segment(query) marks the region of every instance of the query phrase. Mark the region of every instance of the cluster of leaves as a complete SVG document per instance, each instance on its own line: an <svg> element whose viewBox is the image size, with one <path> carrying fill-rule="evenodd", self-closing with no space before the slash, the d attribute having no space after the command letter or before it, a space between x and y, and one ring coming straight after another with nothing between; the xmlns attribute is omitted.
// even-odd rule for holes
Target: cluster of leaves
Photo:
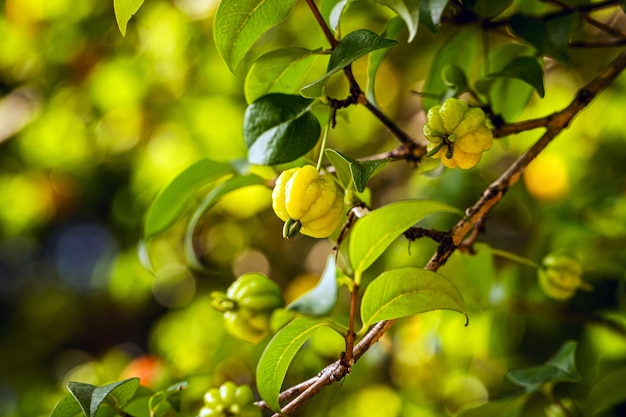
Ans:
<svg viewBox="0 0 626 417"><path fill-rule="evenodd" d="M272 184L272 178L254 173L255 165L267 165L280 169L286 164L299 164L319 147L323 129L316 108L327 107L329 127L335 123L335 112L348 105L363 105L391 129L408 152L360 161L322 144L319 159L326 155L341 185L354 196L365 191L369 180L391 159L421 159L424 146L398 129L377 109L374 88L378 67L406 28L409 42L416 37L420 23L436 34L443 22L479 24L483 32L470 28L459 31L437 52L424 85L424 108L428 108L448 98L466 95L489 114L496 129L517 118L526 107L534 91L540 97L545 96L543 58L547 57L566 62L570 45L577 34L584 16L575 2L540 17L515 10L512 1L374 1L388 7L397 15L389 21L383 36L362 28L339 37L341 18L350 1L327 1L319 11L312 1L307 2L327 36L331 49L282 48L266 53L247 68L246 59L256 41L292 13L296 1L253 1L222 0L214 20L215 45L232 73L245 74L245 93L248 104L243 123L243 139L248 150L247 161L219 162L203 158L180 174L158 195L147 212L143 228L141 256L145 266L152 269L150 243L180 220L201 190L207 190L200 205L194 209L186 225L184 244L189 263L200 270L204 266L193 244L198 222L226 194L245 187ZM371 278L359 301L361 329L355 329L357 319L352 315L347 326L332 316L338 296L338 275L352 294L358 294L366 272L399 236L432 214L450 213L465 217L462 211L441 202L426 200L402 200L377 208L348 226L348 243L337 248L345 263L340 269L331 255L319 285L288 306L289 321L275 332L257 363L256 384L260 396L271 410L281 411L280 393L287 371L302 346L318 328L328 327L340 333L346 339L346 352L342 358L350 367L355 338L361 338L377 323L442 309L468 314L462 294L454 283L435 271L411 265L389 269ZM511 400L488 404L467 415L495 415L522 404L544 387L580 379L574 360L575 344L567 343L541 367L508 372L509 380L524 390ZM97 388L83 384L70 385L71 396L61 401L53 417L76 415L81 409L88 417L96 417L102 403L112 406L112 414L121 414L134 396L138 382L128 380ZM497 39L495 47L483 44L484 61L477 67L474 53L490 31L496 32L507 27L523 45ZM177 388L161 393L139 396L149 398L151 415L159 415L159 403L176 409ZM119 28L125 34L127 22L143 1L114 1ZM347 99L326 96L329 79L344 72L351 90ZM351 64L369 55L368 88L363 92L351 73ZM329 57L325 72L304 84L311 61L317 57ZM608 405L591 395L590 413L594 413ZM608 401L615 402L623 399L619 394Z"/></svg>

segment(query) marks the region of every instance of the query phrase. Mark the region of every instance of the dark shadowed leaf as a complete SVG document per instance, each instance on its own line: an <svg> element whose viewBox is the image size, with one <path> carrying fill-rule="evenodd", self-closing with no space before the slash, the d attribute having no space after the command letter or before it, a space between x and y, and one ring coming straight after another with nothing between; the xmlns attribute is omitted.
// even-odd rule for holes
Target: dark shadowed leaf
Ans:
<svg viewBox="0 0 626 417"><path fill-rule="evenodd" d="M445 8L450 0L419 0L420 14L420 21L427 26L432 33L437 33L439 29L440 22Z"/></svg>
<svg viewBox="0 0 626 417"><path fill-rule="evenodd" d="M275 93L260 97L248 106L244 118L244 140L248 149L248 161L257 164L270 165L290 162L304 155L314 147L318 140L321 132L321 127L317 119L310 110L311 100L299 96Z"/></svg>
<svg viewBox="0 0 626 417"><path fill-rule="evenodd" d="M621 367L607 372L594 383L590 390L586 400L583 405L583 410L585 410L585 415L593 416L598 415L620 403L626 402L626 391L624 388L624 381L626 381L626 367Z"/></svg>
<svg viewBox="0 0 626 417"><path fill-rule="evenodd" d="M561 382L565 381L574 382L580 381L581 377L575 363L575 356L577 345L577 341L567 341L561 347L558 352L547 361L544 365L540 366L523 369L511 370L507 371L507 378L514 383L525 388L529 391L536 391L545 383Z"/></svg>
<svg viewBox="0 0 626 417"><path fill-rule="evenodd" d="M480 83L498 78L514 78L523 81L535 89L540 97L544 97L545 93L543 79L543 70L536 58L525 56L521 57L517 57L501 70L492 74L486 76L477 82L477 88L484 91L484 88L479 87Z"/></svg>
<svg viewBox="0 0 626 417"><path fill-rule="evenodd" d="M549 55L561 61L567 62L569 59L567 48L569 43L570 31L576 18L573 14L546 21L541 19L520 14L516 14L511 17L511 28L515 33L537 49L542 54Z"/></svg>

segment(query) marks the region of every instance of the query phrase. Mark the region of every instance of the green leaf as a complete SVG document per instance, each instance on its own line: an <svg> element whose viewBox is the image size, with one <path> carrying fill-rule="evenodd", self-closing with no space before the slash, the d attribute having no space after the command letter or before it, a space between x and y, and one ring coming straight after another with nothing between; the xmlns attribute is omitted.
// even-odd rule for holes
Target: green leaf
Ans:
<svg viewBox="0 0 626 417"><path fill-rule="evenodd" d="M124 380L118 381L102 386L96 386L89 384L74 382L69 382L68 387L69 391L79 404L86 416L91 417L96 417L99 408L105 400L117 411L121 410L130 400L133 396L139 385L139 378L129 378Z"/></svg>
<svg viewBox="0 0 626 417"><path fill-rule="evenodd" d="M260 97L247 107L244 118L244 140L248 149L248 160L252 163L264 165L272 165L290 162L304 155L314 147L320 137L321 129L319 122L310 110L311 100L299 96L275 93Z"/></svg>
<svg viewBox="0 0 626 417"><path fill-rule="evenodd" d="M520 14L516 14L511 17L511 28L515 33L537 49L542 54L549 55L563 62L567 62L569 58L567 49L570 35L570 30L576 18L573 14L557 18L547 21L541 19Z"/></svg>
<svg viewBox="0 0 626 417"><path fill-rule="evenodd" d="M320 10L322 15L329 26L333 31L338 31L341 18L350 0L323 0Z"/></svg>
<svg viewBox="0 0 626 417"><path fill-rule="evenodd" d="M148 407L151 417L163 417L168 411L173 410L178 413L181 408L181 392L187 387L188 383L183 381L167 388L166 390L155 393L149 398Z"/></svg>
<svg viewBox="0 0 626 417"><path fill-rule="evenodd" d="M252 45L260 36L283 20L289 15L297 0L222 0L216 13L213 27L215 43L220 54L230 70L234 72Z"/></svg>
<svg viewBox="0 0 626 417"><path fill-rule="evenodd" d="M521 395L503 399L491 400L485 404L460 413L459 417L517 417L521 415L526 402L529 398L529 394L523 394Z"/></svg>
<svg viewBox="0 0 626 417"><path fill-rule="evenodd" d="M535 89L540 97L543 98L545 94L543 79L543 70L536 58L525 56L517 57L501 70L492 74L490 74L477 81L477 87L480 91L485 89L480 87L481 83L497 78L513 78L521 80Z"/></svg>
<svg viewBox="0 0 626 417"><path fill-rule="evenodd" d="M160 192L148 208L144 219L143 232L143 240L147 240L156 235L166 230L176 222L188 203L190 198L202 187L226 175L233 173L234 169L231 165L206 159L202 159L194 164L181 173Z"/></svg>
<svg viewBox="0 0 626 417"><path fill-rule="evenodd" d="M331 56L328 65L326 74L314 82L302 88L301 93L306 97L317 97L321 95L325 82L330 76L346 67L359 58L373 51L384 48L388 48L397 44L395 40L383 38L371 31L365 29L361 29L350 33L338 43Z"/></svg>
<svg viewBox="0 0 626 417"><path fill-rule="evenodd" d="M469 68L475 61L475 51L479 38L479 32L472 29L464 29L455 34L454 36L445 42L444 46L439 49L433 61L424 86L424 92L431 94L439 95L441 99L448 88L443 81L441 75L444 67L450 64L454 64L461 68L465 73L469 73ZM423 99L424 107L426 111L431 107L440 103L440 99L433 98L424 96Z"/></svg>
<svg viewBox="0 0 626 417"><path fill-rule="evenodd" d="M437 33L439 29L441 18L449 0L419 0L420 14L420 21L428 27L432 33Z"/></svg>
<svg viewBox="0 0 626 417"><path fill-rule="evenodd" d="M210 191L201 204L194 212L186 228L184 243L186 256L189 263L199 269L203 269L202 263L198 259L194 246L194 233L198 223L202 216L219 201L221 197L230 192L248 186L265 184L265 180L254 174L248 174L246 175L236 175L227 179Z"/></svg>
<svg viewBox="0 0 626 417"><path fill-rule="evenodd" d="M350 164L350 168L353 180L356 188L358 192L362 192L365 190L368 180L392 159L382 159L384 160L363 161L359 161Z"/></svg>
<svg viewBox="0 0 626 417"><path fill-rule="evenodd" d="M591 388L583 405L584 415L589 416L593 416L598 415L616 405L626 401L626 391L624 388L624 381L626 381L626 368L622 367L608 372L595 382Z"/></svg>
<svg viewBox="0 0 626 417"><path fill-rule="evenodd" d="M113 3L114 8L114 12L119 29L122 35L125 36L128 22L135 13L137 12L144 2L144 0L114 0Z"/></svg>
<svg viewBox="0 0 626 417"><path fill-rule="evenodd" d="M351 163L356 162L356 160L352 158L348 157L333 149L328 148L325 150L325 154L333 166L341 184L345 188L350 187L353 183L352 176L350 168Z"/></svg>
<svg viewBox="0 0 626 417"><path fill-rule="evenodd" d="M443 276L435 272L411 266L386 271L373 280L367 287L363 296L361 307L361 316L364 329L380 321L400 318L435 310L445 309L459 312L467 316L467 311L462 296L454 284Z"/></svg>
<svg viewBox="0 0 626 417"><path fill-rule="evenodd" d="M497 16L507 9L513 2L513 0L476 0L470 8L478 15L483 18L489 19Z"/></svg>
<svg viewBox="0 0 626 417"><path fill-rule="evenodd" d="M507 371L507 378L515 384L525 388L529 391L537 391L544 383L561 382L565 381L574 382L580 381L581 377L577 369L575 362L575 354L577 345L577 341L566 341L555 355L550 358L544 365L540 366L523 369L511 370Z"/></svg>
<svg viewBox="0 0 626 417"><path fill-rule="evenodd" d="M376 2L390 8L404 21L409 32L408 42L411 42L415 37L417 33L419 22L420 4L420 0L373 0Z"/></svg>
<svg viewBox="0 0 626 417"><path fill-rule="evenodd" d="M362 273L376 260L393 241L408 229L424 218L435 213L455 213L463 216L462 212L455 208L440 202L425 200L405 200L392 203L375 210L357 221L351 233L349 248L349 256L351 264L356 273Z"/></svg>
<svg viewBox="0 0 626 417"><path fill-rule="evenodd" d="M318 51L314 51L302 48L291 47L272 51L260 57L252 66L246 77L244 90L247 102L250 103L262 96L271 93L279 93L292 94L298 92L301 84L309 70L313 61L318 55Z"/></svg>
<svg viewBox="0 0 626 417"><path fill-rule="evenodd" d="M369 161L359 161L332 149L327 149L326 154L337 171L338 176L342 184L346 187L353 183L358 192L364 192L368 180L392 159L388 159Z"/></svg>
<svg viewBox="0 0 626 417"><path fill-rule="evenodd" d="M531 98L533 93L533 87L526 83L515 78L494 78L490 79L479 79L476 83L476 88L483 94L488 95L488 100L494 112L501 115L505 120L509 121L516 120L519 116L526 108L528 102ZM491 51L489 57L489 72L499 72L511 63L515 59L522 56L531 54L533 51L530 46L518 44L506 44ZM512 101L510 97L517 97Z"/></svg>
<svg viewBox="0 0 626 417"><path fill-rule="evenodd" d="M311 336L314 331L329 324L315 319L304 317L297 317L276 333L266 347L258 362L256 372L256 382L257 388L262 399L266 401L267 405L276 412L280 411L279 395L282 384L289 366L298 351L301 347Z"/></svg>
<svg viewBox="0 0 626 417"><path fill-rule="evenodd" d="M386 57L390 50L388 47L383 49L377 50L371 53L369 58L368 75L368 81L366 91L366 96L368 100L375 104L376 102L375 96L376 76L377 72L385 57ZM404 27L402 20L398 15L388 22L382 37L397 40Z"/></svg>
<svg viewBox="0 0 626 417"><path fill-rule="evenodd" d="M311 316L324 316L328 315L336 304L338 292L337 277L337 272L335 263L335 259L333 255L328 255L327 262L324 271L318 284L314 288L295 300L285 308L285 309Z"/></svg>
<svg viewBox="0 0 626 417"><path fill-rule="evenodd" d="M83 412L81 405L77 402L76 398L72 394L68 394L60 400L55 406L50 415L50 417L77 417L85 415Z"/></svg>

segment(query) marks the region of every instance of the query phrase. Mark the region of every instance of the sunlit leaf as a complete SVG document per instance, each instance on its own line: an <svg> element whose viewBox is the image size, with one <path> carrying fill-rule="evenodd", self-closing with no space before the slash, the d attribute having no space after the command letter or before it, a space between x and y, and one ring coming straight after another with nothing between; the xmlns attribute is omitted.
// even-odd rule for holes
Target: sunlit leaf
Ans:
<svg viewBox="0 0 626 417"><path fill-rule="evenodd" d="M262 96L271 93L279 93L290 94L297 93L301 87L300 85L311 66L313 61L317 56L317 52L302 48L290 47L272 51L260 57L251 68L246 77L245 85L245 89L246 100L250 103Z"/></svg>
<svg viewBox="0 0 626 417"><path fill-rule="evenodd" d="M257 388L261 397L273 411L280 411L279 395L282 384L289 366L298 351L301 347L311 336L314 331L329 324L307 317L298 317L292 321L275 334L266 347L258 362L256 372L256 382Z"/></svg>
<svg viewBox="0 0 626 417"><path fill-rule="evenodd" d="M139 385L139 378L130 378L102 386L96 386L89 384L74 382L68 382L68 388L70 392L78 402L87 416L92 417L96 417L98 410L104 401L108 398L115 406L117 410L121 410L130 400L133 396Z"/></svg>
<svg viewBox="0 0 626 417"><path fill-rule="evenodd" d="M495 78L513 78L518 79L526 83L535 89L540 97L543 98L545 94L543 79L543 70L536 58L525 56L517 57L501 70L488 75L477 81L477 88L484 90L484 88L479 88L480 82L489 81Z"/></svg>
<svg viewBox="0 0 626 417"><path fill-rule="evenodd" d="M125 36L128 22L136 12L137 12L144 2L144 0L114 0L113 3L115 16L120 31L123 36Z"/></svg>
<svg viewBox="0 0 626 417"><path fill-rule="evenodd" d="M324 316L328 315L336 304L338 292L337 277L337 272L335 263L335 259L333 255L329 255L327 261L326 265L319 282L315 287L294 301L286 307L289 310L295 311L302 314L313 316Z"/></svg>
<svg viewBox="0 0 626 417"><path fill-rule="evenodd" d="M356 161L355 159L348 157L333 149L328 148L325 150L325 154L335 169L335 172L340 182L343 186L345 188L349 187L353 182L350 168L350 164Z"/></svg>
<svg viewBox="0 0 626 417"><path fill-rule="evenodd" d="M346 67L359 58L373 51L384 48L388 48L397 44L395 40L383 38L371 31L365 29L361 29L350 33L338 43L332 54L328 65L326 74L319 79L301 89L301 93L307 97L318 97L321 93L326 80L332 75Z"/></svg>
<svg viewBox="0 0 626 417"><path fill-rule="evenodd" d="M458 209L437 201L421 200L405 200L389 204L373 211L363 218L358 220L351 233L349 252L350 262L355 271L362 273L376 260L393 241L408 229L424 218L435 213L454 213L463 215Z"/></svg>
<svg viewBox="0 0 626 417"><path fill-rule="evenodd" d="M185 253L188 261L197 268L202 269L202 263L198 260L196 252L194 248L194 233L198 223L204 214L216 204L222 196L230 192L248 186L257 185L261 185L265 183L264 179L254 174L249 174L245 175L237 175L229 178L210 191L201 204L194 212L186 227L185 240Z"/></svg>
<svg viewBox="0 0 626 417"><path fill-rule="evenodd" d="M411 42L415 37L417 33L419 22L420 4L420 0L373 0L376 2L385 5L394 11L404 22L409 32L408 42Z"/></svg>
<svg viewBox="0 0 626 417"><path fill-rule="evenodd" d="M461 68L465 73L469 73L470 66L476 61L475 50L479 40L479 32L472 29L464 29L455 34L452 38L448 39L443 46L438 51L433 61L424 85L424 93L440 95L442 99L444 94L448 88L441 77L442 71L446 65L454 64ZM423 98L424 108L427 110L431 107L440 103L440 99L424 96Z"/></svg>
<svg viewBox="0 0 626 417"><path fill-rule="evenodd" d="M331 29L338 32L341 18L350 0L324 0L322 2L320 10L325 20L328 24Z"/></svg>
<svg viewBox="0 0 626 417"><path fill-rule="evenodd" d="M544 365L540 366L523 369L509 370L507 373L507 378L517 385L521 386L530 391L538 390L543 384L547 383L567 381L574 382L580 381L581 377L576 366L575 360L575 356L577 345L577 341L567 341L561 347L558 352L547 361Z"/></svg>
<svg viewBox="0 0 626 417"><path fill-rule="evenodd" d="M375 95L376 77L378 70L384 59L390 51L389 47L384 49L377 50L371 53L369 58L368 75L368 81L366 91L366 96L372 103L376 103ZM397 40L404 27L402 19L398 16L390 20L387 25L383 34L385 38Z"/></svg>
<svg viewBox="0 0 626 417"><path fill-rule="evenodd" d="M185 208L190 198L202 187L210 183L223 176L234 172L233 167L229 164L203 159L194 164L181 173L160 192L148 208L144 219L143 232L143 239L147 240L156 235L164 231L177 221L180 215Z"/></svg>
<svg viewBox="0 0 626 417"><path fill-rule="evenodd" d="M445 8L450 0L420 0L419 3L420 12L419 16L420 18L420 22L424 24L429 28L432 33L437 33L439 29L439 25Z"/></svg>
<svg viewBox="0 0 626 417"><path fill-rule="evenodd" d="M297 0L222 0L216 13L213 26L215 43L218 50L231 72L235 71L249 49L256 40L268 30L280 22L288 16Z"/></svg>
<svg viewBox="0 0 626 417"><path fill-rule="evenodd" d="M400 318L435 310L445 309L459 312L467 316L467 311L462 296L454 284L443 276L435 272L411 266L386 271L374 279L366 288L361 305L361 314L363 326L368 327L376 322Z"/></svg>
<svg viewBox="0 0 626 417"><path fill-rule="evenodd" d="M81 405L77 401L75 397L71 394L68 394L60 400L55 406L50 415L50 417L74 417L85 416L84 415Z"/></svg>
<svg viewBox="0 0 626 417"><path fill-rule="evenodd" d="M594 383L590 390L586 400L583 405L584 415L594 416L598 415L616 405L626 401L626 391L624 388L624 381L626 381L626 367L621 367L607 372L599 379Z"/></svg>
<svg viewBox="0 0 626 417"><path fill-rule="evenodd" d="M368 180L380 170L385 165L391 160L389 159L366 161L360 161L342 154L339 152L331 149L327 149L326 154L329 158L335 167L340 180L345 187L352 183L358 192L362 192L365 190Z"/></svg>
<svg viewBox="0 0 626 417"><path fill-rule="evenodd" d="M244 118L244 140L248 149L248 160L252 163L267 165L272 165L290 162L304 155L314 147L318 140L321 132L321 127L318 120L310 110L311 100L299 96L275 93L260 97L248 106Z"/></svg>
<svg viewBox="0 0 626 417"><path fill-rule="evenodd" d="M173 410L176 412L180 412L181 402L181 393L187 386L187 382L181 382L166 389L166 390L155 393L151 396L148 403L148 407L150 411L150 417L163 417L168 411Z"/></svg>

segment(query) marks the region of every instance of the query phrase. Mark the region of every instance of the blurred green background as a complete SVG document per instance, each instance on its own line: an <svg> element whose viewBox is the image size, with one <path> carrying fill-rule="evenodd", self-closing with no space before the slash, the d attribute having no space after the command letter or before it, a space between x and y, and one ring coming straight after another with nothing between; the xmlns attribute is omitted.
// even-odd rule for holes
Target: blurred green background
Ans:
<svg viewBox="0 0 626 417"><path fill-rule="evenodd" d="M151 246L158 273L154 277L141 266L137 254L142 216L154 195L177 174L201 157L222 161L246 158L242 134L244 76L230 74L213 45L210 31L218 0L149 0L131 21L125 38L119 34L110 0L5 0L0 6L0 416L47 416L70 380L99 384L130 376L141 376L143 384L160 389L180 380L191 381L184 400L184 416L197 413L203 391L226 380L250 384L261 347L240 343L225 332L220 314L210 309L210 291L224 288L244 271L265 272L280 284L288 301L315 284L333 244L301 237L292 242L281 239L281 223L270 210L270 189L252 188L236 192L220 203L202 223L199 240L208 269L200 273L187 268L181 246L184 222ZM437 311L401 321L368 353L344 382L330 387L298 415L361 416L425 416L456 415L467 406L502 397L512 389L503 378L507 369L541 364L567 340L578 340L577 362L584 381L566 387L574 398L582 399L607 372L626 368L625 268L626 264L626 137L623 114L626 107L626 79L624 75L604 93L539 158L490 216L482 242L538 262L550 251L567 248L577 254L585 267L584 279L595 288L564 302L551 300L538 289L535 269L494 254L483 244L476 255L455 254L441 272L456 282L467 300L471 321L467 328L461 316ZM431 161L417 169L402 162L391 164L370 182L374 207L400 198L432 198L464 209L479 197L483 189L540 135L535 131L499 140L476 170L440 172ZM414 44L396 46L381 69L377 90L380 107L418 139L425 118L418 95L436 50L460 29L446 26L436 37L422 27ZM613 50L571 50L571 63L546 62L546 98L534 96L518 120L546 115L567 106L578 88L591 79L616 54ZM337 128L330 135L330 146L357 158L392 149L397 145L381 124L362 108L341 111ZM253 49L249 63L261 53L282 46L321 47L326 43L303 1L287 21L264 37ZM307 344L290 370L288 384L314 375L344 348L335 335L321 332ZM432 242L397 242L371 270L369 278L393 265L424 265L436 246ZM378 5L355 1L345 17L344 33L361 26L380 32L392 12ZM455 223L453 217L432 218L430 226L446 229ZM366 59L355 63L356 76L364 83ZM617 416L626 408L615 406L602 415ZM334 90L340 98L345 88L338 76ZM529 406L540 411L550 406L539 400ZM494 46L505 41L493 35ZM271 177L272 169L258 168Z"/></svg>

